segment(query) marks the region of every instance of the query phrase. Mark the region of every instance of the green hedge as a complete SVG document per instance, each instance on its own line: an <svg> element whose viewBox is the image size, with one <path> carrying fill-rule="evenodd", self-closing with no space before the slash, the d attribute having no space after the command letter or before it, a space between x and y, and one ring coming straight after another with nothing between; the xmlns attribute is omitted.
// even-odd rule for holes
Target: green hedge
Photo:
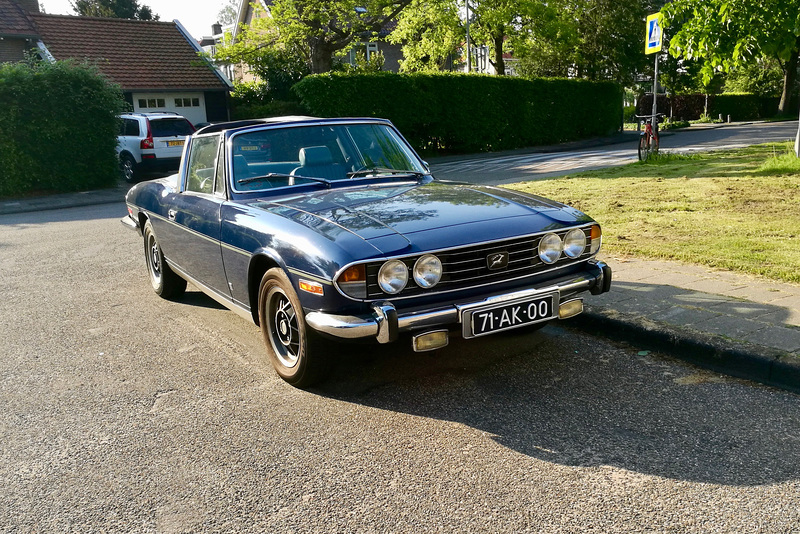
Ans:
<svg viewBox="0 0 800 534"><path fill-rule="evenodd" d="M426 153L491 151L557 143L613 133L621 128L622 110L622 89L615 83L552 79L529 80L518 78L445 73L441 74L395 74L391 73L347 74L331 73L306 77L292 88L310 115L325 117L369 116L386 118L392 121L417 149Z"/></svg>
<svg viewBox="0 0 800 534"><path fill-rule="evenodd" d="M31 62L0 64L0 180L0 196L21 196L30 191L75 191L112 186L118 181L118 167L116 153L118 122L116 115L123 110L124 101L118 87L111 85L91 67L65 62Z"/></svg>
<svg viewBox="0 0 800 534"><path fill-rule="evenodd" d="M741 121L761 119L776 116L780 98L764 97L748 93L724 93L717 95L708 95L709 118L716 119L721 114L725 121L730 114L732 121ZM691 94L689 95L675 95L669 98L663 95L659 95L658 104L658 111L670 115L679 120L695 120L700 118L704 111L706 99L706 94ZM639 99L637 106L639 114L650 114L652 106L652 94L646 94ZM798 100L794 99L790 102L789 109L796 109Z"/></svg>
<svg viewBox="0 0 800 534"><path fill-rule="evenodd" d="M730 115L732 121L752 120L761 118L761 97L753 94L745 93L724 93L726 94L715 95L713 99L709 99L709 115L713 118L717 118L721 113L724 121Z"/></svg>

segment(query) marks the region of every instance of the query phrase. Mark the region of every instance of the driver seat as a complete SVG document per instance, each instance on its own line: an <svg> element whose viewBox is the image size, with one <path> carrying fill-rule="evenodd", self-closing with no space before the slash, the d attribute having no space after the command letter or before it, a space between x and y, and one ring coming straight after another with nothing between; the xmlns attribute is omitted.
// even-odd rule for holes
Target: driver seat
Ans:
<svg viewBox="0 0 800 534"><path fill-rule="evenodd" d="M334 162L330 149L326 146L302 147L299 152L299 158L300 166L294 169L291 174L299 176L305 176L321 178L331 180L341 180L346 178L345 166Z"/></svg>

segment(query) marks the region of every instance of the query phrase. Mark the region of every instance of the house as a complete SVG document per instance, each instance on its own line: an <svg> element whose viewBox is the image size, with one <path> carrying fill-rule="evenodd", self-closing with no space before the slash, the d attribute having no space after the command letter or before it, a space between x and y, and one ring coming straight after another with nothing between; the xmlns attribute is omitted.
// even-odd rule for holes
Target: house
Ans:
<svg viewBox="0 0 800 534"><path fill-rule="evenodd" d="M29 13L39 13L38 0L0 0L0 62L21 61L27 51L35 47L39 37L38 32Z"/></svg>
<svg viewBox="0 0 800 534"><path fill-rule="evenodd" d="M16 61L22 59L25 51L32 49L47 61L69 59L86 60L95 65L101 73L121 87L124 97L135 112L172 111L181 114L194 123L229 120L228 94L232 86L229 80L206 60L198 55L201 50L199 45L178 21L166 22L40 14L37 0L0 0L0 61Z"/></svg>

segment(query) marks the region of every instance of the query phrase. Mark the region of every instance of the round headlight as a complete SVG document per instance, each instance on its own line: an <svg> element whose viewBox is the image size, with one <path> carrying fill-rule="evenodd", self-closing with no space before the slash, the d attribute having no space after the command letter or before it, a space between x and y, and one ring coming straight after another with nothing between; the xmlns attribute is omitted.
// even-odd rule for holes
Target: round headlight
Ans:
<svg viewBox="0 0 800 534"><path fill-rule="evenodd" d="M398 260L390 260L383 264L380 269L378 275L378 284L383 291L390 294L394 294L398 293L404 289L408 281L408 270L406 264Z"/></svg>
<svg viewBox="0 0 800 534"><path fill-rule="evenodd" d="M413 268L413 277L418 286L426 289L435 286L440 280L442 276L442 263L435 255L427 254L419 258L416 262Z"/></svg>
<svg viewBox="0 0 800 534"><path fill-rule="evenodd" d="M560 257L562 249L562 240L555 234L550 233L542 237L539 244L538 251L539 256L544 263L549 264L555 263Z"/></svg>
<svg viewBox="0 0 800 534"><path fill-rule="evenodd" d="M580 229L573 229L566 234L563 245L563 252L570 258L578 258L584 251L586 244L586 239L584 231Z"/></svg>

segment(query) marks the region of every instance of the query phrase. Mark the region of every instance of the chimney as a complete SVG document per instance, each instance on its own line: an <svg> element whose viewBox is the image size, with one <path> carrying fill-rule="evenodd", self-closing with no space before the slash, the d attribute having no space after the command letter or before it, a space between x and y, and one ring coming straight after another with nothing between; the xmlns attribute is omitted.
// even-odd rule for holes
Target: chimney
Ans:
<svg viewBox="0 0 800 534"><path fill-rule="evenodd" d="M213 24L211 28L212 30L212 34L210 35L214 36L218 35L222 33L222 28L221 24L218 22L214 24Z"/></svg>
<svg viewBox="0 0 800 534"><path fill-rule="evenodd" d="M21 8L29 13L40 13L39 3L38 0L17 0L17 3Z"/></svg>

